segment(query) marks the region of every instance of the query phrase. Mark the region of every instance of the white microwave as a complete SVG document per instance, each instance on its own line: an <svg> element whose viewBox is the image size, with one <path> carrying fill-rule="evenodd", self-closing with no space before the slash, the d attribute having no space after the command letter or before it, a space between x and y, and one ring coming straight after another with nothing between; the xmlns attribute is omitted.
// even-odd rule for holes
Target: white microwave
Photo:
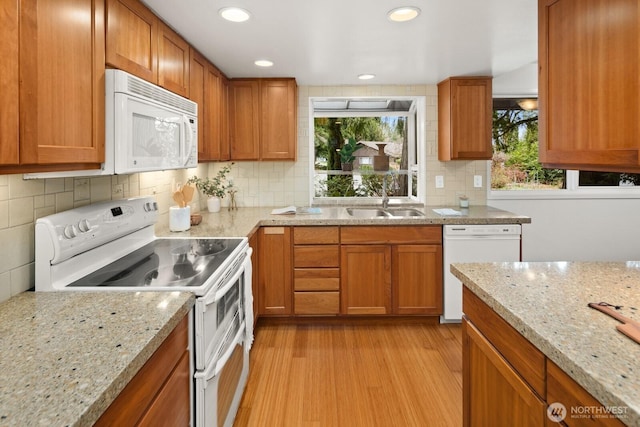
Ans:
<svg viewBox="0 0 640 427"><path fill-rule="evenodd" d="M197 167L198 133L197 103L189 100L121 70L107 69L105 73L106 88L105 119L105 161L100 169L93 170L26 174L24 178L38 178L130 174L142 172L190 168Z"/></svg>

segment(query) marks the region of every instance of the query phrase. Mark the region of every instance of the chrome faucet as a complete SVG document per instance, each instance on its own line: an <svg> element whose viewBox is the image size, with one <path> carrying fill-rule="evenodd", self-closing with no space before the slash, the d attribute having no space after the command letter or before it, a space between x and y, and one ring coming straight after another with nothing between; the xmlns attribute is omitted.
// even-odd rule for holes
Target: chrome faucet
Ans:
<svg viewBox="0 0 640 427"><path fill-rule="evenodd" d="M389 203L389 198L387 192L387 174L385 174L384 176L383 174L382 191L382 206L383 208L387 208Z"/></svg>

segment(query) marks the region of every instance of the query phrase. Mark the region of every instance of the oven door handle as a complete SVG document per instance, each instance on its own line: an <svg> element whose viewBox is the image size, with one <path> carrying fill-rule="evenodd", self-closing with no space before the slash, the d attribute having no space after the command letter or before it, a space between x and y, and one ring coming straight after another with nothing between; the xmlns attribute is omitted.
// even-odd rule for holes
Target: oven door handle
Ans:
<svg viewBox="0 0 640 427"><path fill-rule="evenodd" d="M205 298L205 304L208 305L218 301L224 296L246 270L246 264L250 262L252 252L252 248L248 248L248 249L245 253L245 258L238 269L230 279L219 289L208 298Z"/></svg>
<svg viewBox="0 0 640 427"><path fill-rule="evenodd" d="M216 363L215 371L214 372L214 376L218 376L222 370L233 353L237 345L239 345L242 341L244 336L245 328L243 327L238 330L235 336L233 341L229 347L225 351L225 352Z"/></svg>

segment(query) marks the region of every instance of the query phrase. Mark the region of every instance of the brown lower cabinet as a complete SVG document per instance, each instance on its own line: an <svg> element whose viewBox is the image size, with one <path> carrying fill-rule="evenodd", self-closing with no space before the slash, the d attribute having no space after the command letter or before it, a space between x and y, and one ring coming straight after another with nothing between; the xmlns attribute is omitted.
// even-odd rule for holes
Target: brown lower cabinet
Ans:
<svg viewBox="0 0 640 427"><path fill-rule="evenodd" d="M188 335L188 315L184 318L123 390L95 424L95 426L122 426L127 425L156 426L160 425L183 426L189 425L191 405L190 400L190 390L191 378L189 366Z"/></svg>
<svg viewBox="0 0 640 427"><path fill-rule="evenodd" d="M586 407L601 407L600 403L583 388L467 288L463 288L463 295L463 376L463 414L465 427L482 426L544 426L548 427L561 425L572 426L624 426L622 422L615 418L583 418L571 417L571 408ZM564 420L560 423L551 420L547 415L547 405L556 402L562 403L566 409Z"/></svg>
<svg viewBox="0 0 640 427"><path fill-rule="evenodd" d="M259 252L258 315L438 315L442 313L442 230L440 226L297 226L293 227L262 227L259 232Z"/></svg>

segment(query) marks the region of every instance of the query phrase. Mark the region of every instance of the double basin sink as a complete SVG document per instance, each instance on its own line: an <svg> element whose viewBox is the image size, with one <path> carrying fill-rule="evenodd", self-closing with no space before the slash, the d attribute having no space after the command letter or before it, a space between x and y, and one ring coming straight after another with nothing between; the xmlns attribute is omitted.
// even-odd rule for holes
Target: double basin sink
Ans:
<svg viewBox="0 0 640 427"><path fill-rule="evenodd" d="M424 213L419 210L412 208L387 208L365 207L351 207L345 209L350 216L358 218L395 218L418 217L423 217Z"/></svg>

